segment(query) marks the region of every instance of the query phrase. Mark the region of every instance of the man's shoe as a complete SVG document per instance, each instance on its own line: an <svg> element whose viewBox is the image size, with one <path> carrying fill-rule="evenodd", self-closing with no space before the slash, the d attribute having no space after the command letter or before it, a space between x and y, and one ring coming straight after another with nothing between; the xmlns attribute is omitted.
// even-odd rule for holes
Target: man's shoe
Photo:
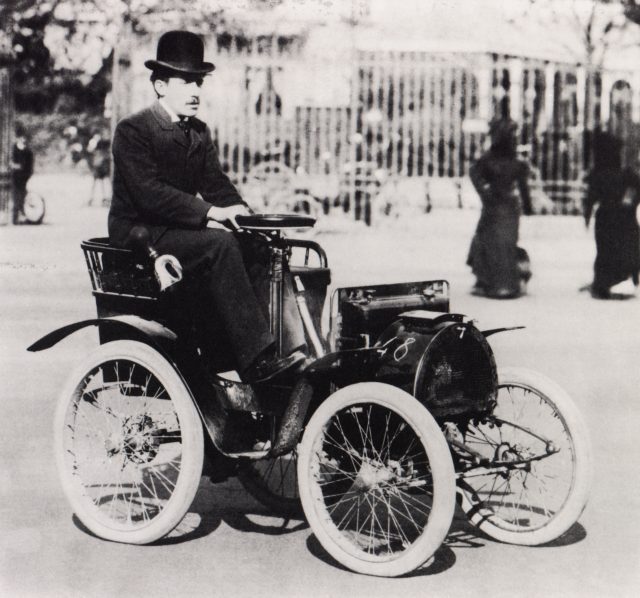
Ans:
<svg viewBox="0 0 640 598"><path fill-rule="evenodd" d="M290 356L278 357L272 354L260 357L241 374L241 378L244 383L250 384L267 381L301 364L305 359L305 355L299 351L295 351Z"/></svg>

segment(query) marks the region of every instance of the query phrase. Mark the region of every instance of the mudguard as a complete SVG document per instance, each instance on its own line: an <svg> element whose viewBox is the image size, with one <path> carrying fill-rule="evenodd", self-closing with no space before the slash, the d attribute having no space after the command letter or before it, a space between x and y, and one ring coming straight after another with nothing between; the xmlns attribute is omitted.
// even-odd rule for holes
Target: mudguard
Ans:
<svg viewBox="0 0 640 598"><path fill-rule="evenodd" d="M511 327L503 327L494 329L484 330L483 329L482 333L485 337L485 338L494 334L506 331L525 329L525 326L513 326Z"/></svg>
<svg viewBox="0 0 640 598"><path fill-rule="evenodd" d="M54 330L30 345L26 350L34 352L45 350L52 347L65 338L77 331L90 326L109 326L115 331L119 330L124 338L141 340L160 350L165 355L168 340L170 344L176 341L177 336L174 332L157 322L130 315L123 315L104 318L94 318L73 323Z"/></svg>
<svg viewBox="0 0 640 598"><path fill-rule="evenodd" d="M29 346L28 350L34 352L48 349L76 331L92 326L99 326L104 332L106 327L109 338L136 340L149 345L159 352L172 366L181 378L194 399L194 403L210 439L218 452L229 455L248 448L242 447L243 433L230 420L228 411L258 411L264 409L250 386L217 377L210 378L204 370L202 362L192 348L179 343L178 335L158 322L131 315L117 316L84 320L56 329Z"/></svg>
<svg viewBox="0 0 640 598"><path fill-rule="evenodd" d="M48 349L75 332L90 326L108 327L109 335L123 339L136 340L152 346L172 364L193 396L195 404L210 438L214 445L220 452L224 452L224 441L227 424L225 409L229 400L228 396L230 392L222 379L219 384L211 384L204 372L200 369L200 363L196 356L184 351L185 347L179 347L176 333L157 322L130 315L88 319L64 326L49 333L32 344L27 350L34 352Z"/></svg>

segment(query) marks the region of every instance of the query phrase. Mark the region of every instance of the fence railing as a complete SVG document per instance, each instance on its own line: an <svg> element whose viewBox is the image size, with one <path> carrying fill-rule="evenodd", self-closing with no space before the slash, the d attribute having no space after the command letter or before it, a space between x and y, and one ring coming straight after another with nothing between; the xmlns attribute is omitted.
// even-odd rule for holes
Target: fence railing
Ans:
<svg viewBox="0 0 640 598"><path fill-rule="evenodd" d="M358 165L366 164L389 179L435 179L464 180L472 163L486 147L486 124L495 115L508 115L520 124L520 142L529 148L528 158L539 174L542 189L556 205L556 212L571 213L578 209L583 177L589 165L591 131L600 125L624 132L629 130L638 109L640 88L633 73L602 73L571 64L545 62L491 54L376 51L363 51L349 45L308 49L303 38L293 35L289 38L251 43L207 41L207 48L218 48L217 69L204 89L200 116L212 124L223 166L240 185L251 171L267 160L278 161L296 173L295 184L301 186L305 176L315 195L323 195L324 206L339 204L356 218L368 219L357 198L366 184L358 176ZM133 110L154 99L143 62L153 51L155 36L134 36L125 45L127 60L119 60L116 94L125 86L116 106L116 116Z"/></svg>

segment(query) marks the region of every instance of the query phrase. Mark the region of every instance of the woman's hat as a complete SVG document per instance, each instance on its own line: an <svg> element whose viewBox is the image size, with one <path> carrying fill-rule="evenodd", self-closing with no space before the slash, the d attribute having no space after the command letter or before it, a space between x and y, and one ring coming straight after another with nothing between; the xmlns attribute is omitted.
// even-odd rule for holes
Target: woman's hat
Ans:
<svg viewBox="0 0 640 598"><path fill-rule="evenodd" d="M192 32L175 30L164 33L158 41L156 59L144 61L145 66L151 70L168 69L179 73L200 74L205 74L214 70L216 65L204 61L204 44L201 38Z"/></svg>
<svg viewBox="0 0 640 598"><path fill-rule="evenodd" d="M511 137L518 129L518 124L513 120L507 117L496 117L489 123L489 135L492 140L500 140Z"/></svg>

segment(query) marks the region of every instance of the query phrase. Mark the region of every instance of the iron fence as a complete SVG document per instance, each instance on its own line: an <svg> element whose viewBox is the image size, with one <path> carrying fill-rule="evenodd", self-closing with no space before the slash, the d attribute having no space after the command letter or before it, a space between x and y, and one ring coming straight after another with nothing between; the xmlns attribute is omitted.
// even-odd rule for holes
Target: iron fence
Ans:
<svg viewBox="0 0 640 598"><path fill-rule="evenodd" d="M204 87L200 117L211 123L225 171L251 195L251 186L264 186L264 173L277 172L292 196L304 190L319 201L325 212L335 209L368 221L376 211L370 205L383 181L423 179L423 186L413 184L414 204L421 204L425 211L430 207L429 187L434 178L450 182L451 206L462 206L466 201L459 193L471 163L482 153L486 143L486 125L493 116L508 115L519 123L519 140L537 174L541 193L547 193L557 212L578 212L583 188L582 179L589 166L591 132L598 127L608 127L627 140L628 160L635 160L634 124L640 112L640 83L636 72L602 72L575 65L492 54L359 49L351 44L317 46L300 36L266 36L253 38L209 38L206 43L219 67ZM154 53L156 35L132 35L120 45L114 89L114 120L154 99L143 61ZM261 168L261 179L254 176L257 167L266 162L279 162L283 168ZM294 176L282 177L285 167Z"/></svg>

